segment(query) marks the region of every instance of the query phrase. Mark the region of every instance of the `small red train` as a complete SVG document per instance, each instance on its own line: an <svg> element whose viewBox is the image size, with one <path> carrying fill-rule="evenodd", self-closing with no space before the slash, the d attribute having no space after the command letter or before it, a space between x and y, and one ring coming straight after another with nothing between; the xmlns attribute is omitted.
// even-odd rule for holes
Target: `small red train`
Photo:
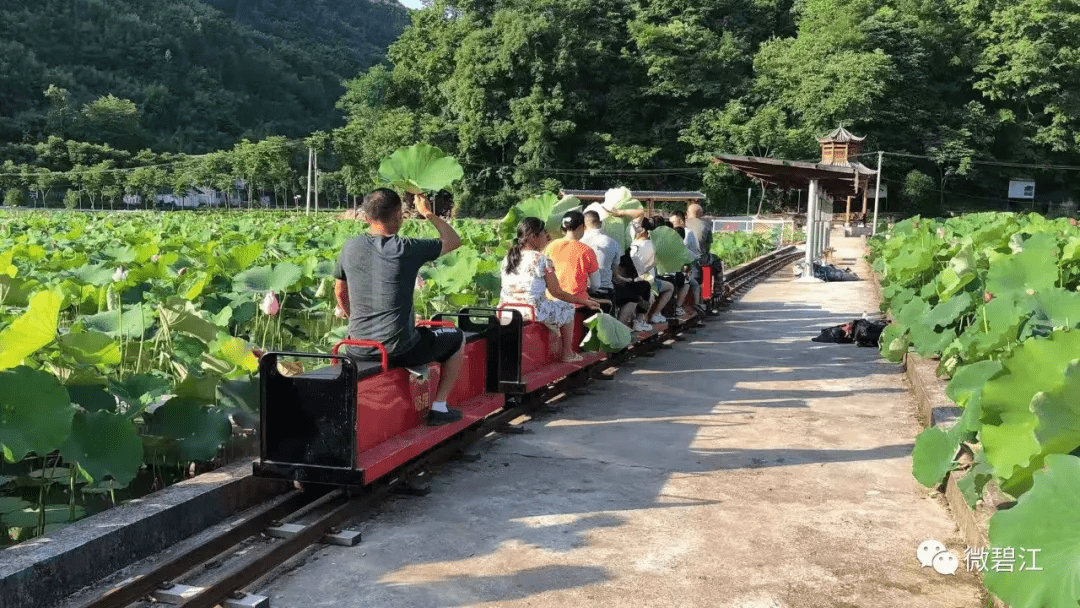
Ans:
<svg viewBox="0 0 1080 608"><path fill-rule="evenodd" d="M609 358L605 353L582 353L583 361L572 363L558 361L550 350L551 333L544 324L524 321L523 308L468 308L453 314L441 314L419 324L455 324L466 336L464 368L447 402L464 413L462 420L442 426L427 426L424 421L438 383L439 363L429 364L422 370L389 367L385 348L376 342L347 340L337 345L331 354L269 352L261 358L261 435L260 458L254 465L254 475L323 484L358 486L370 484L441 444L503 408ZM349 345L374 347L382 351L382 362L366 363L338 353L339 347ZM294 374L278 363L287 358L334 363L313 371ZM703 297L710 302L717 300L711 268L704 268ZM635 334L635 345L669 331L668 324L659 324L650 332ZM584 310L575 316L574 344L580 344L584 337ZM695 314L671 321L677 326L697 322Z"/></svg>

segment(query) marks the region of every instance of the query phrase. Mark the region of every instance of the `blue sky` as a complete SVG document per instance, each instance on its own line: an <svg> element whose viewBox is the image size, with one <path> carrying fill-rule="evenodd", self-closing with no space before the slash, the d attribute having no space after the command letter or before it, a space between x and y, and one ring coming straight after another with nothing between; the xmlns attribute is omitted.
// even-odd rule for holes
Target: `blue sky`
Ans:
<svg viewBox="0 0 1080 608"><path fill-rule="evenodd" d="M421 1L419 0L398 0L401 4L409 8L416 9L422 8Z"/></svg>

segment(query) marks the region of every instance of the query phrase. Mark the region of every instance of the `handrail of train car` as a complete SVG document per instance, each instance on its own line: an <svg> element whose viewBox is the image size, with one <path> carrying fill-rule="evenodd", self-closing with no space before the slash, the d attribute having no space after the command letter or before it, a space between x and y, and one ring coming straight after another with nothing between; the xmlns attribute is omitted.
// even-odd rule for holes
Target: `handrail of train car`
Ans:
<svg viewBox="0 0 1080 608"><path fill-rule="evenodd" d="M371 340L360 340L346 339L337 343L332 350L332 355L338 355L339 349L343 346L351 346L372 347L378 349L381 355L382 372L387 372L389 369L389 356L385 345L379 342Z"/></svg>
<svg viewBox="0 0 1080 608"><path fill-rule="evenodd" d="M496 309L497 313L509 308L527 308L531 310L532 314L532 318L527 322L536 322L537 318L537 315L535 307L529 304L523 303L501 303Z"/></svg>
<svg viewBox="0 0 1080 608"><path fill-rule="evenodd" d="M421 320L416 323L416 327L457 327L454 323L448 321L434 320Z"/></svg>

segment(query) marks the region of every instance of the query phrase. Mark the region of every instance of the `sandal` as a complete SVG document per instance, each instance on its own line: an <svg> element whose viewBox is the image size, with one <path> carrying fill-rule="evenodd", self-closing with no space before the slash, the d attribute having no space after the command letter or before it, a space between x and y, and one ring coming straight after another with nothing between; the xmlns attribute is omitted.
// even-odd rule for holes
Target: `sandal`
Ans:
<svg viewBox="0 0 1080 608"><path fill-rule="evenodd" d="M577 353L571 353L570 355L565 357L561 359L562 362L567 363L575 363L583 361L585 359Z"/></svg>

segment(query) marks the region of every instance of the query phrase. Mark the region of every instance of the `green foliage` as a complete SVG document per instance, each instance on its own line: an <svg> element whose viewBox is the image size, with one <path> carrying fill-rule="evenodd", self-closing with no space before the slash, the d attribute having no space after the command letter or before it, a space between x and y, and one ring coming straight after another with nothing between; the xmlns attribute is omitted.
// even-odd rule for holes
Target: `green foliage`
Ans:
<svg viewBox="0 0 1080 608"><path fill-rule="evenodd" d="M424 144L418 144L397 150L382 162L379 169L380 177L392 186L410 193L417 194L427 191L437 191L449 189L453 183L461 179L464 173L462 168L454 158L447 155L437 148Z"/></svg>
<svg viewBox="0 0 1080 608"><path fill-rule="evenodd" d="M633 336L629 328L615 318L605 313L598 313L583 321L588 331L581 345L583 350L594 352L617 352L623 350L632 342Z"/></svg>
<svg viewBox="0 0 1080 608"><path fill-rule="evenodd" d="M26 203L25 193L19 188L11 188L6 191L4 199L4 206L17 207L24 206Z"/></svg>
<svg viewBox="0 0 1080 608"><path fill-rule="evenodd" d="M989 589L1012 605L1056 605L1078 601L1068 584L1058 584L1076 578L1074 555L1061 549L1060 535L1044 538L1031 530L1069 529L1074 489L1061 483L1076 483L1076 450L1080 449L1080 273L1080 264L1073 254L1080 230L1066 220L1051 221L1037 215L979 214L938 222L917 217L897 224L889 234L872 240L873 264L881 277L884 305L895 321L882 336L882 354L896 362L907 352L909 342L922 355L942 354L939 372L952 375L946 393L964 412L951 429L929 428L918 436L913 454L913 475L926 486L937 486L952 468L960 442L977 441L975 463L958 484L967 502L974 508L991 479L1004 491L1020 498L1017 507L993 515L989 537L992 546L1039 548L1039 566L1046 570L1045 576L989 572L984 577Z"/></svg>
<svg viewBox="0 0 1080 608"><path fill-rule="evenodd" d="M257 4L238 0L181 0L164 4L133 0L105 0L84 4L46 0L0 9L0 54L6 58L0 70L0 89L8 92L0 118L0 147L24 141L24 135L36 142L53 136L105 143L133 152L148 146L160 150L204 152L229 146L243 135L280 134L298 136L335 123L334 101L343 91L340 82L383 60L386 49L407 25L407 11L401 6L366 2L346 3L261 0Z"/></svg>

